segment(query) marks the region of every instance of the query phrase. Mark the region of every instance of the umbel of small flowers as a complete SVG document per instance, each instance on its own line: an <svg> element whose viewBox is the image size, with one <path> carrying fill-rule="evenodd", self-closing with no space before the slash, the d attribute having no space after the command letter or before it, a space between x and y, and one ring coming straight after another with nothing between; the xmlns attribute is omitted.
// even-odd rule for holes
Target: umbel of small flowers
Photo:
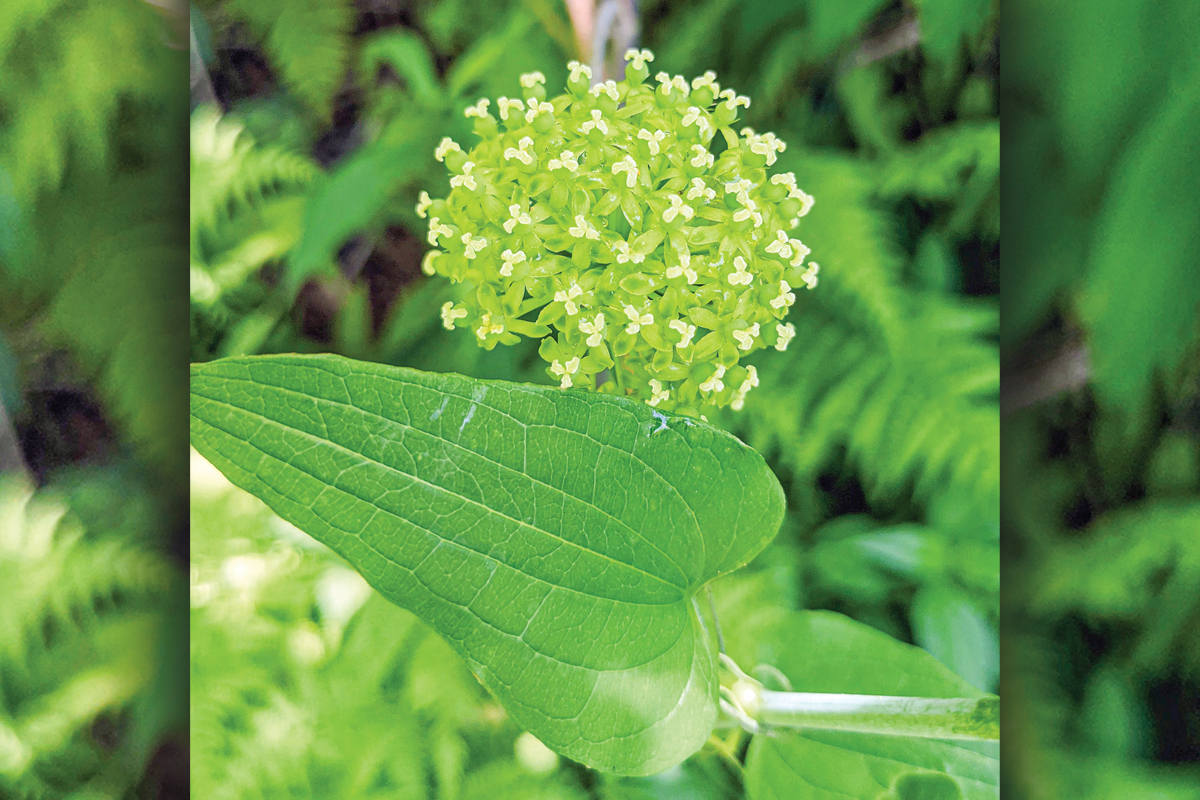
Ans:
<svg viewBox="0 0 1200 800"><path fill-rule="evenodd" d="M799 286L816 287L818 267L795 231L814 199L797 187L793 173L769 174L785 144L770 133L733 129L740 107L749 107L750 100L718 85L711 71L691 82L661 71L650 79L651 52L629 50L625 80L592 85L589 67L572 61L565 93L548 100L542 73L520 76L521 97L480 100L464 110L480 140L469 152L445 137L434 154L449 169L451 190L443 200L422 192L416 214L428 220L430 250L422 269L462 285L461 300L441 309L446 328L468 328L484 348L515 343L523 336L541 339L540 353L562 388L581 387L639 398L660 409L698 417L722 405L740 409L748 392L759 383L755 368L739 362L761 348L786 349L796 332L785 319Z"/></svg>

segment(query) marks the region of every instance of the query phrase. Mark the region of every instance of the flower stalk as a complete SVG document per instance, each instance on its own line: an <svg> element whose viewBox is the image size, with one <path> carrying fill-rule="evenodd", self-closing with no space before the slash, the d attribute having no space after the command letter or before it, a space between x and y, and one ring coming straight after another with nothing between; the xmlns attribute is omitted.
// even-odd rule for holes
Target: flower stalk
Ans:
<svg viewBox="0 0 1200 800"><path fill-rule="evenodd" d="M998 697L990 695L974 698L939 698L776 691L767 689L758 681L742 672L732 660L722 653L722 661L735 676L731 686L722 686L718 728L741 727L752 733L761 733L773 728L806 729L877 734L964 741L994 741L999 739L999 716Z"/></svg>

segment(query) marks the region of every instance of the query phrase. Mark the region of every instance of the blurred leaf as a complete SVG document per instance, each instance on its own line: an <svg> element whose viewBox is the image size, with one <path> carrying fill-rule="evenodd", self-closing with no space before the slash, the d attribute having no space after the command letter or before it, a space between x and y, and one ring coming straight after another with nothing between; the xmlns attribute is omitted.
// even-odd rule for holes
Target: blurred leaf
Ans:
<svg viewBox="0 0 1200 800"><path fill-rule="evenodd" d="M496 96L512 91L518 74L538 70L542 70L550 81L565 82L566 69L554 43L540 26L537 17L524 8L517 6L510 12L506 23L491 30L477 40L471 48L454 62L446 76L447 94L452 98L473 100L477 95Z"/></svg>
<svg viewBox="0 0 1200 800"><path fill-rule="evenodd" d="M601 800L735 800L742 796L741 788L729 773L727 765L720 757L712 753L702 751L681 764L656 775L640 778L603 776Z"/></svg>
<svg viewBox="0 0 1200 800"><path fill-rule="evenodd" d="M995 116L996 112L996 88L993 81L978 74L973 74L967 76L960 94L956 111L959 120L981 120Z"/></svg>
<svg viewBox="0 0 1200 800"><path fill-rule="evenodd" d="M747 569L720 578L711 584L719 623L722 629L726 652L738 662L749 667L767 660L759 652L760 643L771 639L790 607L787 594L793 589L769 570L752 571Z"/></svg>
<svg viewBox="0 0 1200 800"><path fill-rule="evenodd" d="M811 48L810 59L814 60L829 54L862 29L865 24L885 3L880 0L810 0L808 5Z"/></svg>
<svg viewBox="0 0 1200 800"><path fill-rule="evenodd" d="M523 771L518 765L510 763L495 763L469 775L460 796L460 800L586 800L588 794L566 776L555 774L544 776L533 775Z"/></svg>
<svg viewBox="0 0 1200 800"><path fill-rule="evenodd" d="M926 574L944 571L943 545L935 533L917 525L882 526L865 515L843 515L821 526L814 534L816 545L808 552L806 561L815 574L814 579L822 588L858 602L883 602L901 579L918 583Z"/></svg>
<svg viewBox="0 0 1200 800"><path fill-rule="evenodd" d="M1054 114L1061 128L1064 155L1071 180L1082 188L1101 190L1132 140L1172 97L1171 85L1194 64L1197 50L1194 38L1180 34L1200 24L1200 8L1189 2L1152 3L1126 2L1107 4L1100 13L1080 13L1092 9L1088 3L1070 2L1062 6L1070 21L1046 28L1060 31L1054 46L1061 64L1054 79L1043 83L1055 95Z"/></svg>
<svg viewBox="0 0 1200 800"><path fill-rule="evenodd" d="M863 734L808 731L785 733L777 737L755 736L746 759L747 796L752 800L803 800L835 796L865 800L877 800L901 776L913 772L924 774L940 772L954 778L966 800L998 799L999 768L994 746L975 747L965 743ZM793 612L776 633L773 665L784 671L796 691L935 697L977 697L982 693L942 666L927 653L842 616L827 612Z"/></svg>
<svg viewBox="0 0 1200 800"><path fill-rule="evenodd" d="M958 783L948 775L940 773L928 773L908 772L900 775L894 780L888 793L881 795L881 800L959 800L963 795Z"/></svg>
<svg viewBox="0 0 1200 800"><path fill-rule="evenodd" d="M996 11L993 7L993 0L913 0L918 10L922 46L931 57L944 61L953 60L965 40L974 39L988 20Z"/></svg>
<svg viewBox="0 0 1200 800"><path fill-rule="evenodd" d="M1185 560L1200 563L1200 540L1194 535L1200 528L1200 503L1193 501L1151 501L1126 508L1100 519L1085 539L1062 544L1046 556L1038 571L1037 591L1032 598L1034 609L1084 613L1089 619L1121 621L1131 621L1148 616L1176 563Z"/></svg>
<svg viewBox="0 0 1200 800"><path fill-rule="evenodd" d="M225 118L243 124L248 137L259 146L275 147L298 154L306 154L313 146L302 104L285 94L268 97L252 97L233 102Z"/></svg>
<svg viewBox="0 0 1200 800"><path fill-rule="evenodd" d="M681 69L685 66L698 63L711 52L713 42L719 39L731 10L739 5L737 0L710 0L699 8L683 7L677 11L674 24L664 25L663 30L672 32L660 42L655 43L656 64L661 64L664 69Z"/></svg>
<svg viewBox="0 0 1200 800"><path fill-rule="evenodd" d="M1149 737L1148 721L1143 702L1138 696L1138 687L1132 676L1110 666L1102 666L1093 673L1088 681L1080 711L1078 726L1081 735L1095 752L1121 759L1131 759L1145 756Z"/></svg>
<svg viewBox="0 0 1200 800"><path fill-rule="evenodd" d="M1060 785L1089 800L1124 800L1131 797L1145 798L1149 800L1194 800L1196 792L1196 773L1193 765L1172 765L1149 761L1120 760L1109 757L1087 755L1071 759L1060 759L1050 764L1056 771Z"/></svg>
<svg viewBox="0 0 1200 800"><path fill-rule="evenodd" d="M928 231L918 242L917 249L912 262L915 279L918 285L931 290L945 293L957 290L959 287L953 285L959 273L957 260L943 236Z"/></svg>
<svg viewBox="0 0 1200 800"><path fill-rule="evenodd" d="M444 54L459 53L477 39L498 27L511 7L509 3L479 3L474 0L424 0L420 4L419 25L434 45L435 50Z"/></svg>
<svg viewBox="0 0 1200 800"><path fill-rule="evenodd" d="M1158 370L1173 371L1196 338L1200 288L1194 254L1200 249L1200 218L1192 210L1200 205L1200 185L1190 177L1200 170L1200 153L1191 144L1200 137L1200 80L1192 80L1179 88L1131 144L1116 170L1099 216L1090 259L1090 274L1080 304L1089 333L1094 385L1102 401L1133 413L1145 407L1152 375ZM1152 269L1153 280L1133 280L1132 275Z"/></svg>
<svg viewBox="0 0 1200 800"><path fill-rule="evenodd" d="M1147 482L1147 491L1151 497L1194 494L1197 488L1197 468L1200 463L1200 443L1194 433L1183 431L1167 431L1158 446L1148 469Z"/></svg>
<svg viewBox="0 0 1200 800"><path fill-rule="evenodd" d="M859 146L871 154L892 152L900 143L904 127L912 116L912 112L903 96L894 96L891 90L893 79L885 62L876 63L852 69L841 77L837 84L838 96L842 103L847 121Z"/></svg>
<svg viewBox="0 0 1200 800"><path fill-rule="evenodd" d="M1005 216L1012 229L1022 231L1022 235L1008 240L1004 270L1003 323L1000 330L1001 344L1006 351L1013 350L1050 317L1055 301L1061 301L1073 284L1082 278L1087 243L1091 234L1093 211L1085 206L1086 199L1072 193L1062 163L1065 156L1053 121L1009 101L1004 110L1005 165L1000 177L1001 191L1007 197L1020 196L1020 204L1006 204Z"/></svg>
<svg viewBox="0 0 1200 800"><path fill-rule="evenodd" d="M600 395L434 375L329 357L280 357L226 360L193 366L193 444L234 482L261 495L278 512L345 556L385 595L416 613L445 636L518 723L551 748L569 757L618 774L645 775L676 765L702 745L716 718L715 653L690 600L700 585L747 562L775 536L783 514L783 493L759 456L726 433L680 418L662 424L646 404Z"/></svg>
<svg viewBox="0 0 1200 800"><path fill-rule="evenodd" d="M42 331L51 342L67 347L104 397L112 417L139 453L175 487L186 486L185 442L181 426L185 403L181 388L188 347L179 326L184 313L183 272L166 269L164 264L181 263L186 244L181 194L176 183L185 177L162 165L142 173L113 178L103 177L46 201L41 207L38 258L46 273L58 276L53 295L43 308Z"/></svg>
<svg viewBox="0 0 1200 800"><path fill-rule="evenodd" d="M328 261L340 247L354 235L382 222L381 214L391 199L423 172L435 145L437 126L427 126L419 120L401 121L380 139L357 150L316 186L305 212L302 236L289 259L290 268L300 274L306 274Z"/></svg>
<svg viewBox="0 0 1200 800"><path fill-rule="evenodd" d="M998 653L999 647L995 631L964 592L946 583L926 585L919 590L913 600L910 612L915 642L960 676L976 687L986 691L996 686L999 673Z"/></svg>
<svg viewBox="0 0 1200 800"><path fill-rule="evenodd" d="M228 7L242 17L250 21L264 40L274 68L279 71L290 90L323 120L328 121L331 115L333 96L342 86L349 64L351 32L355 21L354 0L231 0Z"/></svg>
<svg viewBox="0 0 1200 800"><path fill-rule="evenodd" d="M423 41L411 31L400 29L388 29L371 37L363 47L359 58L360 68L366 78L372 81L380 64L386 64L402 80L413 99L427 108L437 108L443 101L442 89L438 81L431 56Z"/></svg>
<svg viewBox="0 0 1200 800"><path fill-rule="evenodd" d="M357 283L352 285L339 310L336 325L338 329L334 339L338 344L338 352L351 357L362 358L366 356L372 339L372 323L369 288L365 283Z"/></svg>
<svg viewBox="0 0 1200 800"><path fill-rule="evenodd" d="M801 26L784 23L788 17L803 14L805 7L805 0L743 0L737 4L740 27L737 37L734 41L739 48L755 48L761 41L778 31ZM719 4L719 0L710 0L705 6L715 6ZM756 94L755 101L759 99Z"/></svg>
<svg viewBox="0 0 1200 800"><path fill-rule="evenodd" d="M203 63L207 66L212 64L215 56L212 41L212 30L204 15L195 3L189 3L189 19L191 32L195 40L195 45Z"/></svg>
<svg viewBox="0 0 1200 800"><path fill-rule="evenodd" d="M804 63L809 51L806 33L802 30L790 30L783 33L774 44L769 55L764 58L759 86L753 99L757 107L765 107L772 110L780 108L799 89L794 84L794 79L797 68Z"/></svg>

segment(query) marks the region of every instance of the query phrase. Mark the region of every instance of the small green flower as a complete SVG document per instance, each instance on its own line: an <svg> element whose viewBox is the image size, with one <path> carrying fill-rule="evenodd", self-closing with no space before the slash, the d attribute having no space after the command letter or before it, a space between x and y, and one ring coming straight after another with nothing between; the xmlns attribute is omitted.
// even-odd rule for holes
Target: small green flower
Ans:
<svg viewBox="0 0 1200 800"><path fill-rule="evenodd" d="M455 320L467 317L468 313L466 309L461 307L456 307L453 302L446 302L442 308L441 314L444 326L448 330L455 330Z"/></svg>
<svg viewBox="0 0 1200 800"><path fill-rule="evenodd" d="M571 61L565 95L547 97L545 76L535 71L519 77L521 97L492 100L484 98L463 110L481 141L467 152L445 137L434 154L449 170L451 191L443 200L420 194L416 215L428 220L431 249L422 262L423 272L443 275L462 287L459 301L446 303L441 313L446 329L469 328L485 348L515 343L523 336L541 339L539 353L562 388L580 387L637 397L660 409L695 416L725 405L740 409L759 379L755 367L739 364L742 358L767 346L785 351L796 331L783 321L796 300L793 283L815 288L819 266L805 263L810 251L792 232L813 206L813 198L797 188L793 173L767 174L787 145L772 134L732 129L740 108L749 108L749 99L719 85L712 71L690 82L662 71L650 79L651 52L631 49L624 81L592 84L590 68Z"/></svg>

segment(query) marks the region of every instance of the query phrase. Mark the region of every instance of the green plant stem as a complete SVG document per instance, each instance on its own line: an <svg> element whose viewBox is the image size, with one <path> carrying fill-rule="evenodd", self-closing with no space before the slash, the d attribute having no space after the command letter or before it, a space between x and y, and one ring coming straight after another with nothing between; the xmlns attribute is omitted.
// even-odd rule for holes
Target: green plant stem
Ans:
<svg viewBox="0 0 1200 800"><path fill-rule="evenodd" d="M620 396L626 396L624 385L621 376L621 366L619 362L614 362L614 365L612 369L613 373L619 392Z"/></svg>
<svg viewBox="0 0 1200 800"><path fill-rule="evenodd" d="M758 724L770 727L829 730L942 739L985 741L999 739L998 698L991 695L980 698L930 698L770 691L740 680L735 682L733 693L738 699L744 712ZM735 716L726 713L717 726L739 724Z"/></svg>

